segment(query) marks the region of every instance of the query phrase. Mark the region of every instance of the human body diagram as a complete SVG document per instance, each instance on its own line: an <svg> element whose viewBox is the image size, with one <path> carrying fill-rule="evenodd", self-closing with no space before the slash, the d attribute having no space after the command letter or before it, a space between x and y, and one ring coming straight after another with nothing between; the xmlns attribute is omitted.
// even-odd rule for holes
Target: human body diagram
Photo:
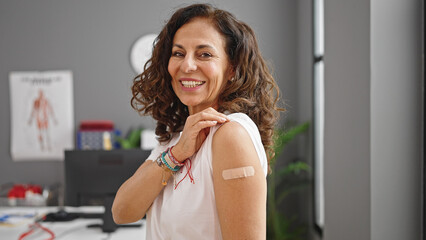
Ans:
<svg viewBox="0 0 426 240"><path fill-rule="evenodd" d="M57 120L55 117L53 109L50 101L46 98L44 93L42 89L40 89L37 97L32 103L32 108L29 120L28 121L28 125L31 125L34 119L36 122L37 134L37 138L39 145L41 151L51 151L52 149L50 136L49 132L49 128L52 122L57 126Z"/></svg>

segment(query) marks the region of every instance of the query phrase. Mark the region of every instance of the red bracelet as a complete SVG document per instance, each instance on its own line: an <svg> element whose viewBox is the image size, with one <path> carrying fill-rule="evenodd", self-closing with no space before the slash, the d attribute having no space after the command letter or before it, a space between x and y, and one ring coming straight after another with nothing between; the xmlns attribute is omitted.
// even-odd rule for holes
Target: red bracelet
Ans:
<svg viewBox="0 0 426 240"><path fill-rule="evenodd" d="M189 158L186 159L182 162L177 161L172 152L170 151L172 150L174 146L173 146L167 150L168 155L169 157L172 161L174 163L178 166L183 167L181 166L185 166L187 172L186 173L182 179L177 183L175 183L175 185L174 189L176 190L179 185L187 176L190 178L190 182L193 184L195 184L194 178L193 177L191 171L192 166L191 161ZM181 167L181 171L182 173L182 169Z"/></svg>
<svg viewBox="0 0 426 240"><path fill-rule="evenodd" d="M172 152L170 151L172 150L174 146L173 146L167 150L169 158L171 159L174 164L180 167L184 166L184 164L185 163L181 162L177 161ZM183 161L185 162L187 160Z"/></svg>

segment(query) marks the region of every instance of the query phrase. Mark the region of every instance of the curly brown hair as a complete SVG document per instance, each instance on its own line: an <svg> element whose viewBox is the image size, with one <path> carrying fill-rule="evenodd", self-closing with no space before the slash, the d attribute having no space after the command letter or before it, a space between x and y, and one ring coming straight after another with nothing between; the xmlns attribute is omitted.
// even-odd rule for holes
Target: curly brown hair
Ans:
<svg viewBox="0 0 426 240"><path fill-rule="evenodd" d="M131 106L142 115L151 115L157 122L155 132L160 142L167 142L172 138L173 134L181 131L189 114L187 106L180 102L173 90L171 83L172 79L168 71L168 64L172 51L173 38L178 29L195 18L206 18L212 21L218 31L224 36L226 44L226 52L235 73L234 80L228 82L225 88L221 93L218 100L219 112L241 112L247 114L257 125L269 160L275 155L272 148L274 128L280 108L276 107L279 96L279 90L267 65L260 52L254 32L247 24L238 20L229 12L215 8L208 4L194 4L177 10L166 24L154 42L152 56L145 65L142 73L133 79Z"/></svg>

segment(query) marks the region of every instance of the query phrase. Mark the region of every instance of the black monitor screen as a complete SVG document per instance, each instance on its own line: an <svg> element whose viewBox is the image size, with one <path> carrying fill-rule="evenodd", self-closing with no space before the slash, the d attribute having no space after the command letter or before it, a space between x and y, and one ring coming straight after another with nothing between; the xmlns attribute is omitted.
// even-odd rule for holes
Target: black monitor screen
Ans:
<svg viewBox="0 0 426 240"><path fill-rule="evenodd" d="M65 206L91 206L98 205L105 206L106 211L110 216L110 210L115 194L120 186L130 177L132 176L142 163L146 160L151 151L136 149L130 150L113 150L109 151L95 150L79 150L65 151ZM113 220L108 216L108 222Z"/></svg>

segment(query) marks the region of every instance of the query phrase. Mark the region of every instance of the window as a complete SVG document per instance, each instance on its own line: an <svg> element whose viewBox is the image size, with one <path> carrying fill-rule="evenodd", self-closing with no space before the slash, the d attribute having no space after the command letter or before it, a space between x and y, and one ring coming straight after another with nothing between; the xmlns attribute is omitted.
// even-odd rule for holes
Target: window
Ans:
<svg viewBox="0 0 426 240"><path fill-rule="evenodd" d="M313 107L314 111L314 173L315 184L314 186L315 222L316 226L322 231L324 224L324 166L323 168L324 160L324 59L324 0L313 0L313 23L314 39L313 56L314 60L313 69L314 103Z"/></svg>

